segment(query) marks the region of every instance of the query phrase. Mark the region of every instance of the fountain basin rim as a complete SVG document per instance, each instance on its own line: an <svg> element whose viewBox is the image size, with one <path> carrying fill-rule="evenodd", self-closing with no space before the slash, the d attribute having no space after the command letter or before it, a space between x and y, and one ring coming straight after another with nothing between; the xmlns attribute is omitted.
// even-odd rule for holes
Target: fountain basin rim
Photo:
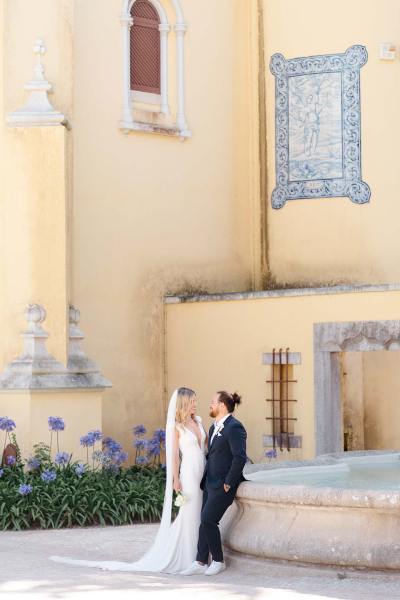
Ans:
<svg viewBox="0 0 400 600"><path fill-rule="evenodd" d="M347 473L350 469L350 465L378 465L399 464L400 458L400 452L388 452L370 453L331 455L319 457L313 461L302 461L297 463L291 462L287 464L268 466L270 465L259 465L260 469L256 470L257 465L253 465L253 469L248 475L249 479L238 488L237 497L245 502L261 502L297 505L349 507L382 509L387 510L400 510L400 490L368 488L364 489L353 487L342 488L326 485L317 487L298 482L299 475L335 473ZM287 479L293 478L293 483L287 483L283 484L279 482L280 477Z"/></svg>
<svg viewBox="0 0 400 600"><path fill-rule="evenodd" d="M387 491L377 490L345 489L329 487L321 487L317 488L303 485L289 485L261 482L246 481L239 486L236 497L241 503L256 503L283 504L309 506L341 507L381 509L400 512L400 491L386 490Z"/></svg>

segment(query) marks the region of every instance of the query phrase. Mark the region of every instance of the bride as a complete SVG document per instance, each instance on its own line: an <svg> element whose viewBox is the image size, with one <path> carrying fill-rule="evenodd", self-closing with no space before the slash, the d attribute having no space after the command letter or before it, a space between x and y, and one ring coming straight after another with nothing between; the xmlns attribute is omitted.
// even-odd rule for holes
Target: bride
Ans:
<svg viewBox="0 0 400 600"><path fill-rule="evenodd" d="M200 486L205 464L206 434L200 417L196 415L196 393L189 388L181 387L174 392L170 400L167 417L166 432L166 485L162 517L154 544L141 559L133 563L106 561L101 562L71 559L57 556L49 557L53 561L84 566L100 568L104 570L179 573L188 568L195 560L202 502L202 493ZM171 521L173 490L181 493L185 501L173 523Z"/></svg>

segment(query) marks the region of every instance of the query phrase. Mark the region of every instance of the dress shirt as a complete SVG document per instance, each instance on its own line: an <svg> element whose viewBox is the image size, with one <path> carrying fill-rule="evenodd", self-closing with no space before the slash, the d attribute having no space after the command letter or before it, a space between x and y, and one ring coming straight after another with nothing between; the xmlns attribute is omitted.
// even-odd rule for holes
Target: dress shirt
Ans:
<svg viewBox="0 0 400 600"><path fill-rule="evenodd" d="M219 420L214 422L214 429L210 442L210 447L212 443L216 434L220 431L222 426L224 422L230 415L230 413L229 413Z"/></svg>

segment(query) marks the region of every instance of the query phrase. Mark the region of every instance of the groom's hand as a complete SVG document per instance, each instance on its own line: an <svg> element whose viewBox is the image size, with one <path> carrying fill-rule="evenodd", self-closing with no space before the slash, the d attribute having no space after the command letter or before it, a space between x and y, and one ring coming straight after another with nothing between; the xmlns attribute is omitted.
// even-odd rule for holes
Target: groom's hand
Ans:
<svg viewBox="0 0 400 600"><path fill-rule="evenodd" d="M227 493L230 489L230 485L224 484L223 487L224 487L224 491Z"/></svg>

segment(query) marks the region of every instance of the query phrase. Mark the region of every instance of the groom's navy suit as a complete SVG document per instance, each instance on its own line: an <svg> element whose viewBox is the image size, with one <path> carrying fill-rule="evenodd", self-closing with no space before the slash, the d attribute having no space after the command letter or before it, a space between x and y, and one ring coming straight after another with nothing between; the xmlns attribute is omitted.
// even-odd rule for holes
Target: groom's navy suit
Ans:
<svg viewBox="0 0 400 600"><path fill-rule="evenodd" d="M203 491L203 502L199 534L198 549L196 561L206 564L210 552L214 561L223 562L222 544L218 526L221 518L233 501L239 484L244 481L243 470L247 458L246 453L246 431L242 424L230 414L225 420L222 429L212 438L214 430L214 424L209 430L209 448L205 470L200 486ZM224 484L230 485L229 491L225 493Z"/></svg>

